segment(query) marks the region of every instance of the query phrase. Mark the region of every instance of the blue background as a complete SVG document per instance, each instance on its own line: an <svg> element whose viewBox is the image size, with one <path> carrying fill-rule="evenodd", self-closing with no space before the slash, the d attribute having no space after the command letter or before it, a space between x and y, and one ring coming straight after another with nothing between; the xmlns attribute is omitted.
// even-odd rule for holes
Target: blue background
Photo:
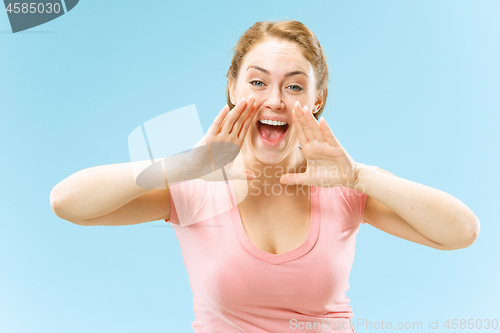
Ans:
<svg viewBox="0 0 500 333"><path fill-rule="evenodd" d="M194 317L190 285L174 230L163 221L116 227L81 227L56 217L50 208L49 193L57 183L77 171L94 166L129 161L127 138L131 131L145 121L171 110L195 103L205 132L225 103L226 74L234 45L241 34L256 21L288 19L300 20L315 32L327 55L331 75L326 119L338 139L357 162L376 165L397 175L448 192L466 203L481 220L481 235L471 247L455 251L440 251L397 238L368 225L360 227L348 294L355 318L376 322L428 322L438 319L441 332L446 319L500 319L499 255L498 192L498 132L500 104L500 2L495 0L387 1L299 1L203 2L84 0L62 17L24 32L12 34L6 13L0 13L0 170L2 174L0 197L0 332L190 332Z"/></svg>

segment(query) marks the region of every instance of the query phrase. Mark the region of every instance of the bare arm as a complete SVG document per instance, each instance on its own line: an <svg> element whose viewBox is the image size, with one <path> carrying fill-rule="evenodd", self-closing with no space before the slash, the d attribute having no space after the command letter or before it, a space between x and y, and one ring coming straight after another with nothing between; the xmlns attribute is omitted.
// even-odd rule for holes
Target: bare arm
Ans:
<svg viewBox="0 0 500 333"><path fill-rule="evenodd" d="M448 193L398 177L387 171L380 169L372 173L367 169L362 173L370 177L361 177L357 189L361 189L368 195L365 211L364 220L375 227L388 233L404 239L441 250L453 250L468 247L475 241L480 231L480 224L478 219L472 211L462 202Z"/></svg>
<svg viewBox="0 0 500 333"><path fill-rule="evenodd" d="M139 187L136 183L133 170L148 165L148 161L141 161L98 166L82 170L68 177L56 185L51 192L50 197L51 206L55 214L61 218L80 225L115 225L134 224L151 221L162 218L168 218L170 213L169 189L165 181L165 188L153 190Z"/></svg>
<svg viewBox="0 0 500 333"><path fill-rule="evenodd" d="M178 181L193 179L202 176L190 170L206 169L202 157L204 150L192 149L190 154L180 156L162 160L163 175L154 173L151 178L147 175L145 183L138 182L143 185L154 179L153 190L137 185L135 176L138 172L151 166L151 161L142 161L98 166L82 170L68 177L56 185L50 193L50 203L55 214L61 218L80 225L128 225L170 218L170 191L167 183L167 179L172 183ZM256 112L255 99L252 95L247 100L242 98L230 113L227 104L219 113L204 139L207 143L220 142L230 142L241 147L245 136ZM240 170L229 168L229 179L246 179L248 175L245 170ZM216 160L217 155L224 155L224 152L215 153L213 148L210 157ZM201 161L201 167L192 161ZM184 170L187 164L189 171Z"/></svg>

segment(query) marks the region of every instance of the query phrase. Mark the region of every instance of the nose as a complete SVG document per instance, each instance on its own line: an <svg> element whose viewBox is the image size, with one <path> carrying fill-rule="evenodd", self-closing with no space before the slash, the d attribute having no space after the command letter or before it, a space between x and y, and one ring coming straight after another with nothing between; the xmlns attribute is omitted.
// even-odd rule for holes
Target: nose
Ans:
<svg viewBox="0 0 500 333"><path fill-rule="evenodd" d="M278 111L281 110L285 109L285 104L283 101L282 97L283 97L281 92L279 88L277 87L269 91L265 98L264 104L265 108Z"/></svg>

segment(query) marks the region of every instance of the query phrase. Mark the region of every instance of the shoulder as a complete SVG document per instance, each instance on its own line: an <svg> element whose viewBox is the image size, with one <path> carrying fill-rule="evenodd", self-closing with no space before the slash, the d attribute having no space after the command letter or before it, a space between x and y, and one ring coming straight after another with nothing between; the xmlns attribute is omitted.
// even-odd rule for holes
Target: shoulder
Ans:
<svg viewBox="0 0 500 333"><path fill-rule="evenodd" d="M346 223L355 226L362 222L363 212L367 196L362 192L343 186L335 186L337 187L323 188L319 189L320 206L322 215L330 216L336 220L340 220L351 221Z"/></svg>
<svg viewBox="0 0 500 333"><path fill-rule="evenodd" d="M199 179L192 179L194 180L185 181L173 184L169 186L171 194L173 198L199 198L204 195L208 195L210 193L214 193L223 190L227 189L227 184L224 182L212 182Z"/></svg>
<svg viewBox="0 0 500 333"><path fill-rule="evenodd" d="M198 179L173 184L170 188L171 198L171 216L183 226L203 221L218 215L230 209L233 205L234 201L232 192L229 184L223 181L219 182L210 182Z"/></svg>

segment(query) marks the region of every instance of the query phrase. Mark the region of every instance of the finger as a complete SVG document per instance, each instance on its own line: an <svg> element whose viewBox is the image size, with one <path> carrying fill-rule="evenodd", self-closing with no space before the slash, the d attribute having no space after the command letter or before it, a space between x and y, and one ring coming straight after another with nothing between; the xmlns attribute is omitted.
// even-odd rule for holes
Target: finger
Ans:
<svg viewBox="0 0 500 333"><path fill-rule="evenodd" d="M227 115L221 127L220 132L220 133L224 133L229 134L231 129L232 129L234 121L238 118L240 114L245 108L247 103L245 98L242 98L236 105Z"/></svg>
<svg viewBox="0 0 500 333"><path fill-rule="evenodd" d="M286 185L307 185L308 183L308 176L304 173L288 173L280 177L280 183Z"/></svg>
<svg viewBox="0 0 500 333"><path fill-rule="evenodd" d="M239 133L238 136L240 139L244 139L248 131L250 126L256 121L256 116L257 112L256 112L258 108L256 104L254 103L251 108L247 118L243 124Z"/></svg>
<svg viewBox="0 0 500 333"><path fill-rule="evenodd" d="M312 113L307 106L306 107L305 105L304 110L305 117L312 132L316 140L320 142L325 142L324 134L323 133L321 129L320 125Z"/></svg>
<svg viewBox="0 0 500 333"><path fill-rule="evenodd" d="M207 132L207 134L214 135L218 134L226 116L229 111L229 106L226 104L216 117L213 123L210 127Z"/></svg>
<svg viewBox="0 0 500 333"><path fill-rule="evenodd" d="M303 145L308 142L308 140L300 123L298 120L295 108L293 108L292 111L292 120L296 130L301 146L305 146Z"/></svg>
<svg viewBox="0 0 500 333"><path fill-rule="evenodd" d="M254 96L250 95L246 100L246 104L244 109L240 114L238 118L236 119L230 132L232 134L236 134L234 135L238 136L241 130L242 125L244 124L247 119L248 116L252 110L255 100Z"/></svg>
<svg viewBox="0 0 500 333"><path fill-rule="evenodd" d="M297 116L297 118L302 128L304 133L307 138L307 142L315 140L315 138L306 118L306 116L302 107L301 107L299 102L297 101L295 104L296 108Z"/></svg>
<svg viewBox="0 0 500 333"><path fill-rule="evenodd" d="M323 117L321 117L320 122L320 126L323 133L327 142L332 146L336 147L340 147L341 146L339 142L333 134L326 121Z"/></svg>

